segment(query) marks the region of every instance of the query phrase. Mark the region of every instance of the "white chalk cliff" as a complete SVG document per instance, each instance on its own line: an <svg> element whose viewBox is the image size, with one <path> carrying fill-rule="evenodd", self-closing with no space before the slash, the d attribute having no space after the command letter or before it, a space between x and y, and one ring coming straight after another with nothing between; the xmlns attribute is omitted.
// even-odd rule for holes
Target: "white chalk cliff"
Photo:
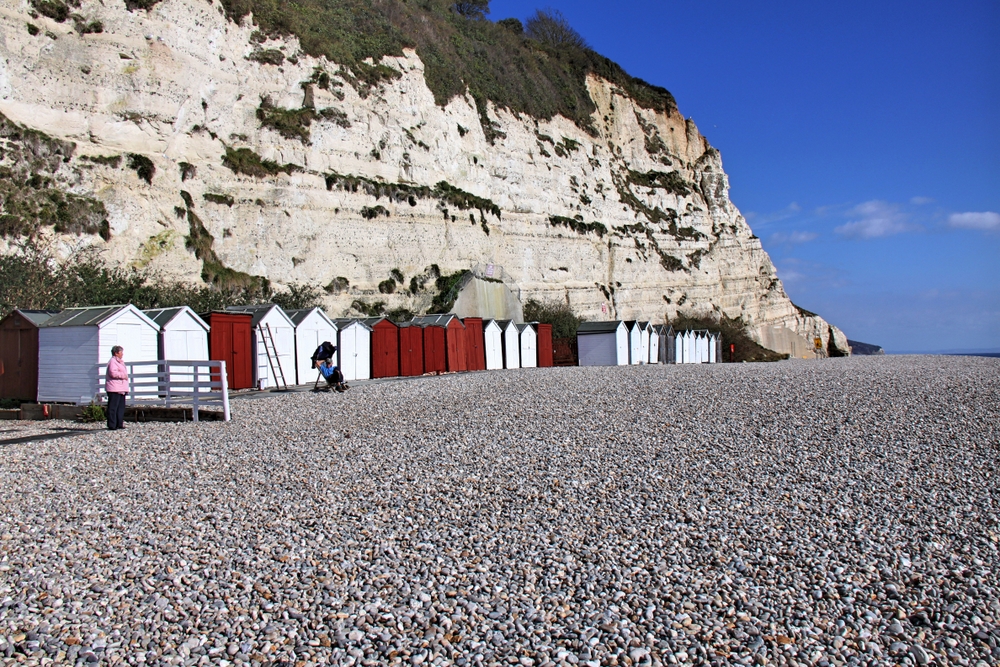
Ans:
<svg viewBox="0 0 1000 667"><path fill-rule="evenodd" d="M228 21L219 5L205 0L164 0L148 11L127 12L122 0L84 1L75 11L88 21L100 20L104 32L90 33L36 14L27 0L0 0L0 112L11 122L73 144L71 157L52 167L52 177L68 192L104 203L109 235L52 232L65 252L84 244L105 246L108 261L145 266L169 278L200 282L204 265L184 240L192 234L191 210L212 238L211 249L224 267L267 278L278 286L303 283L331 287L324 306L333 317L348 313L355 299L423 311L431 301L431 286L412 295L406 288L412 276L425 276L431 264L448 273L480 265L499 265L527 298L566 301L586 319L646 319L659 322L680 312L742 317L767 347L803 357L815 338L846 353L846 336L820 317L801 312L789 300L769 258L728 195L728 183L718 151L682 115L644 110L607 81L593 77L587 82L596 107L594 137L560 116L545 122L492 107L489 114L503 137L488 142L471 96L439 106L425 83L422 63L414 52L382 62L403 75L362 97L338 75L338 64L300 54L295 38L265 44L294 58L275 66L247 58L262 48L251 40L252 24ZM271 110L317 109L301 136L285 136L260 121ZM257 176L238 173L222 162L228 150L233 164L243 147L286 170ZM156 167L150 183L128 166L128 155L145 156ZM405 279L394 294L381 294L377 288L396 269ZM330 73L331 85L315 85L317 71ZM8 149L0 162L14 160Z"/></svg>

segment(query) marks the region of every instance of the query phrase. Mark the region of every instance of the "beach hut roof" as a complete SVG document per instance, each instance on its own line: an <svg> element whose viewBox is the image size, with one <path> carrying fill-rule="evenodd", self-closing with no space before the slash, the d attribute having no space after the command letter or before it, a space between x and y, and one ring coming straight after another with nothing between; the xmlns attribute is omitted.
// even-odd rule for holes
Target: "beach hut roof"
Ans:
<svg viewBox="0 0 1000 667"><path fill-rule="evenodd" d="M199 326L208 331L210 326L199 316L187 306L144 310L142 312L152 320L156 325L162 329L181 313L187 311Z"/></svg>
<svg viewBox="0 0 1000 667"><path fill-rule="evenodd" d="M35 310L15 309L14 312L30 322L37 327L61 311L55 310Z"/></svg>
<svg viewBox="0 0 1000 667"><path fill-rule="evenodd" d="M578 335L597 334L615 332L622 323L621 321L613 321L587 322L581 322L576 332Z"/></svg>
<svg viewBox="0 0 1000 667"><path fill-rule="evenodd" d="M252 326L256 327L272 310L277 309L280 314L289 319L285 311L275 304L256 304L258 305L236 306L227 306L226 311L230 312L252 314Z"/></svg>
<svg viewBox="0 0 1000 667"><path fill-rule="evenodd" d="M159 328L149 317L137 308L129 304L123 305L70 308L64 310L40 323L39 328L86 326L98 326L105 322L126 309L131 309L149 324L154 327Z"/></svg>
<svg viewBox="0 0 1000 667"><path fill-rule="evenodd" d="M321 317L332 324L332 322L321 307L312 307L314 308L298 309L285 311L288 316L297 328L310 314L317 310Z"/></svg>
<svg viewBox="0 0 1000 667"><path fill-rule="evenodd" d="M461 321L455 313L446 313L444 314L432 314L414 317L411 321L420 326L426 326L431 325L447 327L450 322L455 319L459 319Z"/></svg>
<svg viewBox="0 0 1000 667"><path fill-rule="evenodd" d="M520 333L528 329L532 329L530 330L535 331L535 323L523 323L515 325Z"/></svg>
<svg viewBox="0 0 1000 667"><path fill-rule="evenodd" d="M336 325L338 329L343 329L356 323L368 330L372 328L366 324L365 320L357 318L336 318L331 321Z"/></svg>

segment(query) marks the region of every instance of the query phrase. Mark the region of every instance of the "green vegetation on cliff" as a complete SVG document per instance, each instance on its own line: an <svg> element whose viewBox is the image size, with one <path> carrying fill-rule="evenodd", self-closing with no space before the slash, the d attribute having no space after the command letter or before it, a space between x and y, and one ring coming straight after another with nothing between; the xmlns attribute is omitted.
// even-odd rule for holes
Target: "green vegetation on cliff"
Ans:
<svg viewBox="0 0 1000 667"><path fill-rule="evenodd" d="M443 105L468 91L476 102L487 137L498 138L485 112L487 99L500 107L544 120L561 113L592 133L591 114L596 110L585 85L588 74L600 75L623 90L641 106L670 113L677 107L669 91L628 75L619 65L591 50L556 13L539 12L528 21L527 31L518 20L495 23L483 18L489 3L481 3L482 11L464 12L451 0L300 0L292 4L278 0L221 0L229 18L238 22L251 14L263 37L295 35L308 55L323 56L345 67L345 78L363 93L380 83L401 76L397 70L378 64L383 56L403 56L403 48L414 48L425 65L425 79L438 104Z"/></svg>

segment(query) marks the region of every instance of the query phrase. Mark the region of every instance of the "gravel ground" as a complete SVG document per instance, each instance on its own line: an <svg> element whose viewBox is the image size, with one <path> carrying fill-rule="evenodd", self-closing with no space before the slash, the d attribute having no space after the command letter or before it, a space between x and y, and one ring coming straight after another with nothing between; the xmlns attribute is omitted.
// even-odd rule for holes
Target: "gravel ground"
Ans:
<svg viewBox="0 0 1000 667"><path fill-rule="evenodd" d="M0 655L18 663L191 664L618 664L990 665L1000 663L1000 488L996 463L1000 442L1000 360L952 357L872 357L821 361L709 366L538 369L454 375L353 388L348 394L292 394L234 403L232 423L130 425L130 429L0 448Z"/></svg>

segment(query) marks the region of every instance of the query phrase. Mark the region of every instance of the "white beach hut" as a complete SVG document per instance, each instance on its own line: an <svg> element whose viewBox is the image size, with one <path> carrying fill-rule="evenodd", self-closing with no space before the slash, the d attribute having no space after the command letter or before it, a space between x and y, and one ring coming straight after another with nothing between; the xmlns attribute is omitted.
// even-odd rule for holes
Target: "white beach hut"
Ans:
<svg viewBox="0 0 1000 667"><path fill-rule="evenodd" d="M531 323L516 324L519 333L520 345L519 351L521 368L530 368L537 367L537 331Z"/></svg>
<svg viewBox="0 0 1000 667"><path fill-rule="evenodd" d="M279 370L287 386L296 383L294 324L285 311L275 304L261 304L248 306L229 306L226 311L251 314L252 345L256 353L256 362L254 366L254 379L259 388L277 387L281 379L275 377ZM268 344L269 339L274 344Z"/></svg>
<svg viewBox="0 0 1000 667"><path fill-rule="evenodd" d="M502 348L504 364L504 368L509 369L520 368L520 340L517 325L511 320L498 320L497 323L503 332L502 343Z"/></svg>
<svg viewBox="0 0 1000 667"><path fill-rule="evenodd" d="M640 363L644 364L648 364L650 361L649 353L650 349L651 324L647 321L638 322L639 326L641 350L640 351Z"/></svg>
<svg viewBox="0 0 1000 667"><path fill-rule="evenodd" d="M345 381L366 380L371 378L371 328L359 320L355 319L335 319L334 323L338 329L338 364L344 376Z"/></svg>
<svg viewBox="0 0 1000 667"><path fill-rule="evenodd" d="M99 391L103 395L103 384L99 384L99 365L107 363L111 356L111 347L118 345L124 347L124 361L156 361L158 357L159 326L132 304L83 308L69 308L39 324L39 352L38 401L53 401L79 404L91 402ZM133 373L156 372L156 364L147 367L133 367Z"/></svg>
<svg viewBox="0 0 1000 667"><path fill-rule="evenodd" d="M709 336L708 332L703 331L698 333L698 363L709 363Z"/></svg>
<svg viewBox="0 0 1000 667"><path fill-rule="evenodd" d="M497 320L489 319L484 324L483 329L485 349L486 370L504 369L503 331Z"/></svg>
<svg viewBox="0 0 1000 667"><path fill-rule="evenodd" d="M629 342L629 364L636 365L642 363L642 337L640 324L638 321L630 320L624 322L628 332Z"/></svg>
<svg viewBox="0 0 1000 667"><path fill-rule="evenodd" d="M320 307L286 311L295 326L295 354L296 384L304 384L315 381L318 371L313 368L311 357L320 344L327 341L337 346L337 327Z"/></svg>
<svg viewBox="0 0 1000 667"><path fill-rule="evenodd" d="M717 359L717 355L718 335L713 333L709 335L708 342L708 363L716 363Z"/></svg>
<svg viewBox="0 0 1000 667"><path fill-rule="evenodd" d="M678 363L687 364L692 362L693 332L691 331L683 331L678 337Z"/></svg>
<svg viewBox="0 0 1000 667"><path fill-rule="evenodd" d="M649 364L656 364L660 363L660 352L659 354L662 325L650 325L649 346Z"/></svg>
<svg viewBox="0 0 1000 667"><path fill-rule="evenodd" d="M620 321L606 321L604 322L584 322L580 324L577 331L578 360L579 366L604 366L629 365L629 333L624 322Z"/></svg>
<svg viewBox="0 0 1000 667"><path fill-rule="evenodd" d="M158 359L172 361L209 361L209 325L187 306L145 310L144 313L159 326L158 346ZM190 366L171 366L171 384L185 379L190 382L193 377L194 368ZM207 381L207 368L201 368L198 373L205 373L206 377L199 379Z"/></svg>

